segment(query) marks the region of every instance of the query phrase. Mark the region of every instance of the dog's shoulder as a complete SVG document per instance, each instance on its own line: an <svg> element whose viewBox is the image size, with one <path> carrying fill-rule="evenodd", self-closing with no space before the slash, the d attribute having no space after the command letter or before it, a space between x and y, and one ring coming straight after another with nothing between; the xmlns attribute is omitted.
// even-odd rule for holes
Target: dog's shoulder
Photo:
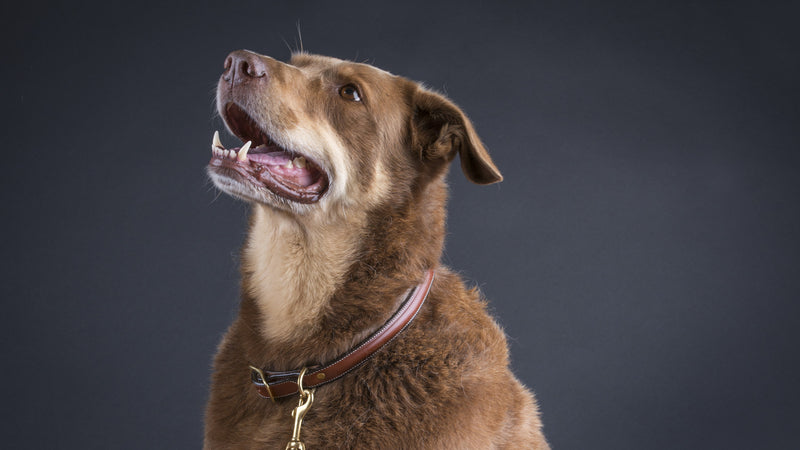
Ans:
<svg viewBox="0 0 800 450"><path fill-rule="evenodd" d="M478 289L467 287L460 276L440 266L430 293L419 315L404 333L350 377L341 380L339 388L320 393L326 405L348 404L352 408L348 412L321 407L318 414L353 424L346 435L339 435L346 443L342 448L359 448L359 442L370 441L380 448L395 448L398 430L402 429L409 442L426 442L430 448L503 448L515 440L525 448L544 448L531 439L541 439L541 435L520 436L516 434L531 429L538 430L541 425L534 399L510 371L505 333L487 311L487 303Z"/></svg>

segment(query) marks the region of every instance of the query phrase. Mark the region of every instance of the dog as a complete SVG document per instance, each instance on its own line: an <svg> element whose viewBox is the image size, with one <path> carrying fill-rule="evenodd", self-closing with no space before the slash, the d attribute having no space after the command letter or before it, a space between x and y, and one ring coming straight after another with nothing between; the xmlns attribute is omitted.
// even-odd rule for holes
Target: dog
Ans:
<svg viewBox="0 0 800 450"><path fill-rule="evenodd" d="M412 81L369 65L298 52L286 63L242 49L227 56L217 90L217 109L229 131L245 144L226 149L215 132L208 174L219 190L252 204L249 232L241 252L241 300L239 314L223 338L213 364L212 382L205 420L204 449L301 448L404 449L494 449L509 448L548 449L534 396L510 371L506 335L486 311L486 302L476 288L467 288L459 275L440 264L445 232L446 172L457 154L465 177L478 184L495 183L503 179L465 114L447 98Z"/></svg>

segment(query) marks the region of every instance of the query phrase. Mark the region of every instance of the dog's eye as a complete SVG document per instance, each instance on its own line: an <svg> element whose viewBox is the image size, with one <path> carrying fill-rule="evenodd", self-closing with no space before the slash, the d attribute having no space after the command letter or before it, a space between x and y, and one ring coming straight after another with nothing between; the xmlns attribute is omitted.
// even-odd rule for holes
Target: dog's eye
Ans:
<svg viewBox="0 0 800 450"><path fill-rule="evenodd" d="M350 101L359 102L361 101L361 97L357 87L351 84L349 84L340 88L339 91L340 96L345 99Z"/></svg>

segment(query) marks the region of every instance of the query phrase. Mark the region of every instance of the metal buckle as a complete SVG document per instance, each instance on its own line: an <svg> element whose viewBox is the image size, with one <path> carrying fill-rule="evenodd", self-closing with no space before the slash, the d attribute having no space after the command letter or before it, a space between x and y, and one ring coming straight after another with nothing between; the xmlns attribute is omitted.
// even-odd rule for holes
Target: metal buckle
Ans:
<svg viewBox="0 0 800 450"><path fill-rule="evenodd" d="M264 374L262 370L258 368L253 366L249 366L251 370L251 379L253 383L259 386L264 386L269 396L273 403L277 402L276 401L274 396L267 381L267 378Z"/></svg>
<svg viewBox="0 0 800 450"><path fill-rule="evenodd" d="M266 371L252 365L248 367L251 369L251 379L253 383L258 386L264 386L271 399L275 402L276 398L270 387L270 383L275 384L280 384L288 382L297 383L298 378L306 371L311 371L316 370L319 366L312 366L299 371L295 370L276 372L278 371ZM324 378L324 373L322 378L317 377L320 379Z"/></svg>

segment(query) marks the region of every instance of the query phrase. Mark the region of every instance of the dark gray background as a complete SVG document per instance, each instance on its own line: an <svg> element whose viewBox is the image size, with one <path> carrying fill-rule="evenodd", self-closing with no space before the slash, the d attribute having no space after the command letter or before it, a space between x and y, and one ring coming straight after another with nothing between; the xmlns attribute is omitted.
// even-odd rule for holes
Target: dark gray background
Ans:
<svg viewBox="0 0 800 450"><path fill-rule="evenodd" d="M510 339L515 372L539 397L547 436L556 449L798 449L800 284L798 53L798 3L608 2L390 2L254 1L160 5L135 2L29 2L4 11L2 21L2 279L2 440L6 448L199 448L212 353L237 310L237 253L245 231L247 207L215 192L204 175L212 132L223 127L214 115L213 90L227 52L244 47L285 60L296 45L298 20L307 51L369 62L447 93L469 113L506 179L501 185L473 187L454 169L445 262L483 289Z"/></svg>

